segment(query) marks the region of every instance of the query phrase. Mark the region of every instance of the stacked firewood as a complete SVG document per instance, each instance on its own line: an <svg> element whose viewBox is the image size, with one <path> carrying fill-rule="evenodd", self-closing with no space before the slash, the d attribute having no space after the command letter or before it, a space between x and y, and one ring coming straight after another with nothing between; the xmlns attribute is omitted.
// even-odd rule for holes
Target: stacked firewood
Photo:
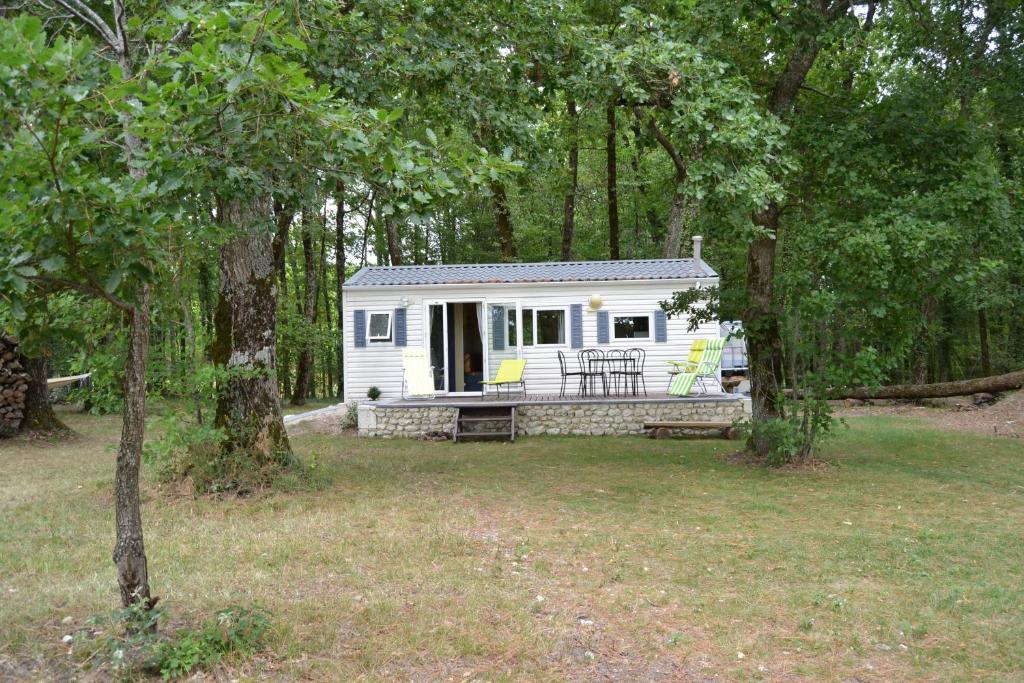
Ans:
<svg viewBox="0 0 1024 683"><path fill-rule="evenodd" d="M22 364L17 342L14 338L7 335L0 334L0 432L17 430L23 417L26 395L29 385L30 377Z"/></svg>

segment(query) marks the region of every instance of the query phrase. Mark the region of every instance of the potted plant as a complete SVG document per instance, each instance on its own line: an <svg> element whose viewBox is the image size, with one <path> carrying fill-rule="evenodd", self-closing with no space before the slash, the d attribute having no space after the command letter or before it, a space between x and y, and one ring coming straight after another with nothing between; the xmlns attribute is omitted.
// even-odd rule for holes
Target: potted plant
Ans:
<svg viewBox="0 0 1024 683"><path fill-rule="evenodd" d="M376 401L381 395L381 390L376 386L370 386L367 392L368 399L372 401Z"/></svg>

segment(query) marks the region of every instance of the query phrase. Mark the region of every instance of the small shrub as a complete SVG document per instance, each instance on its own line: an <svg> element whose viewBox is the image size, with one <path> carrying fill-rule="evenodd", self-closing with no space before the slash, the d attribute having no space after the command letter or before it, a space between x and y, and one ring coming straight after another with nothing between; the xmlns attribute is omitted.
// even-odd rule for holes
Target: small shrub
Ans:
<svg viewBox="0 0 1024 683"><path fill-rule="evenodd" d="M358 405L356 402L352 402L346 405L346 412L341 426L346 429L355 429L358 425Z"/></svg>
<svg viewBox="0 0 1024 683"><path fill-rule="evenodd" d="M145 664L145 669L159 673L165 679L181 678L188 675L198 668L208 668L216 664L224 655L236 654L248 657L263 648L270 623L268 615L260 610L238 606L218 611L214 618L194 629L183 629L167 640L160 641Z"/></svg>
<svg viewBox="0 0 1024 683"><path fill-rule="evenodd" d="M766 465L776 467L791 463L802 463L811 457L823 438L827 437L837 424L827 400L816 395L809 394L798 400L783 400L783 417L778 419L755 422L750 431L750 443L758 451L766 454Z"/></svg>
<svg viewBox="0 0 1024 683"><path fill-rule="evenodd" d="M268 613L260 609L241 606L233 606L216 612L214 617L195 627L164 633L157 630L158 621L164 620L164 613L161 609L147 610L139 605L112 613L111 617L90 619L91 625L103 628L81 631L76 638L75 652L89 663L98 662L106 664L117 678L134 678L141 674L159 675L166 680L184 677L199 669L208 669L228 655L251 656L264 648L271 623ZM91 638L90 633L103 634L98 638Z"/></svg>
<svg viewBox="0 0 1024 683"><path fill-rule="evenodd" d="M381 390L376 386L371 386L367 392L367 396L370 400L374 401L378 399L382 394Z"/></svg>
<svg viewBox="0 0 1024 683"><path fill-rule="evenodd" d="M243 495L272 486L281 479L288 478L288 486L293 489L317 488L319 479L316 461L309 468L304 467L288 452L273 453L270 458L256 458L249 452L231 447L231 440L225 431L207 424L197 424L172 413L158 421L161 437L147 443L144 449L144 462L154 467L160 481L182 481L189 477L196 494L217 494L231 492Z"/></svg>
<svg viewBox="0 0 1024 683"><path fill-rule="evenodd" d="M190 475L199 466L215 458L225 439L224 431L205 423L200 424L184 421L178 416L171 414L158 420L158 430L162 433L160 437L146 443L144 449L144 461L154 467L160 480L166 481L178 480Z"/></svg>

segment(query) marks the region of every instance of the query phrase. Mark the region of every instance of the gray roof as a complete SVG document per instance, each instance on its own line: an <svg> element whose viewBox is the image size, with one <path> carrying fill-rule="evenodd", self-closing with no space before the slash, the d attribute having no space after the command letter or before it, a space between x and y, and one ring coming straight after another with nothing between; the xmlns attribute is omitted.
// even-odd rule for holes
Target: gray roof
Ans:
<svg viewBox="0 0 1024 683"><path fill-rule="evenodd" d="M381 286L561 282L662 280L718 277L712 268L702 260L685 258L637 260L525 263L428 265L412 266L369 266L363 268L347 281L346 286Z"/></svg>

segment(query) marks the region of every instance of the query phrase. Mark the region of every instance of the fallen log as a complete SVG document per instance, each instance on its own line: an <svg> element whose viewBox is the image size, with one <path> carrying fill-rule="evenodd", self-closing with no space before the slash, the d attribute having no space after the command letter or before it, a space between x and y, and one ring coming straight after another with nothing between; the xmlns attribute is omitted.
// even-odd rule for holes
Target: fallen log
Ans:
<svg viewBox="0 0 1024 683"><path fill-rule="evenodd" d="M1001 375L949 382L925 384L911 384L874 387L858 387L830 392L829 398L838 399L917 399L950 397L986 393L990 394L1021 389L1024 385L1024 369Z"/></svg>

